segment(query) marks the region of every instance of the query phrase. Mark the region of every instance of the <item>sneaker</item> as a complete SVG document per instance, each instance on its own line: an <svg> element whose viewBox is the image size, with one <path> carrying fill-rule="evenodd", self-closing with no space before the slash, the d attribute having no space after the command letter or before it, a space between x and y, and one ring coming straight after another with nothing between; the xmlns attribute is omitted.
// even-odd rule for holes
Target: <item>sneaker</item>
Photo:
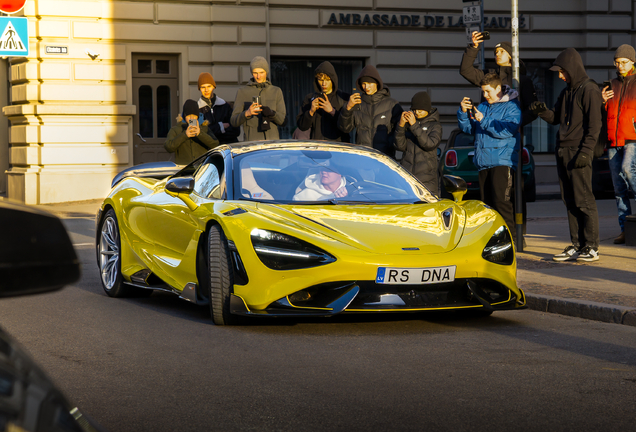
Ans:
<svg viewBox="0 0 636 432"><path fill-rule="evenodd" d="M625 244L625 234L624 232L620 232L622 233L614 239L613 243L616 244Z"/></svg>
<svg viewBox="0 0 636 432"><path fill-rule="evenodd" d="M594 248L587 246L581 250L581 251L577 259L577 261L591 262L599 260L599 256L598 251Z"/></svg>
<svg viewBox="0 0 636 432"><path fill-rule="evenodd" d="M579 251L572 245L569 245L571 246L566 247L563 252L560 253L553 256L553 260L556 261L560 262L567 261L576 260L579 255Z"/></svg>

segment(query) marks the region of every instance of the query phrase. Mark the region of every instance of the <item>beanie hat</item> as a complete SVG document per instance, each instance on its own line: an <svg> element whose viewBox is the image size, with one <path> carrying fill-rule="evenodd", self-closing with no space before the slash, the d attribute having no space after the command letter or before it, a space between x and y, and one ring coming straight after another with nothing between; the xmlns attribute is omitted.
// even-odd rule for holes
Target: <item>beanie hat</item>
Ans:
<svg viewBox="0 0 636 432"><path fill-rule="evenodd" d="M368 76L363 76L359 78L360 83L373 83L378 84L377 78L376 80L375 78Z"/></svg>
<svg viewBox="0 0 636 432"><path fill-rule="evenodd" d="M636 62L636 54L635 49L631 46L627 44L622 44L624 45L619 46L614 56L614 59L623 58L625 58L633 62Z"/></svg>
<svg viewBox="0 0 636 432"><path fill-rule="evenodd" d="M265 71L269 76L269 65L267 61L264 57L258 56L256 56L251 60L250 65L250 72L253 72L253 70L259 68L265 70Z"/></svg>
<svg viewBox="0 0 636 432"><path fill-rule="evenodd" d="M411 110L424 110L430 112L432 107L431 106L431 102L430 97L427 92L422 91L415 94L411 101Z"/></svg>
<svg viewBox="0 0 636 432"><path fill-rule="evenodd" d="M199 110L198 103L193 100L189 99L187 100L186 100L183 106L183 117L184 121L185 119L188 115L199 115Z"/></svg>
<svg viewBox="0 0 636 432"><path fill-rule="evenodd" d="M204 72L199 75L198 82L198 88L202 88L200 87L205 84L210 84L214 87L216 88L216 84L214 79L212 75L208 72Z"/></svg>
<svg viewBox="0 0 636 432"><path fill-rule="evenodd" d="M505 41L495 45L494 50L496 54L496 52L497 48L501 48L503 49L512 57L513 54L512 53L513 51L511 43Z"/></svg>

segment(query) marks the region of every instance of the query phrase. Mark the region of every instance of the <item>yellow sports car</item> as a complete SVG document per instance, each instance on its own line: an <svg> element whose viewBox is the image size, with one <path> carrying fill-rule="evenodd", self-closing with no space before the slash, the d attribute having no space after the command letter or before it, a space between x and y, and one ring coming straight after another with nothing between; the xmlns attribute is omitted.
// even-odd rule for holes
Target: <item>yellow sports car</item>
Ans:
<svg viewBox="0 0 636 432"><path fill-rule="evenodd" d="M439 199L392 159L375 150L352 145L321 142L277 141L222 145L184 167L164 162L131 167L114 177L112 190L98 211L96 249L103 287L109 296L143 295L156 290L170 291L193 303L208 304L215 324L233 324L242 316L328 316L344 312L391 312L454 309L471 309L486 313L525 307L525 295L516 285L516 258L511 238L502 216L481 202L461 200L467 187L460 178L445 178L447 190L453 194L455 201Z"/></svg>

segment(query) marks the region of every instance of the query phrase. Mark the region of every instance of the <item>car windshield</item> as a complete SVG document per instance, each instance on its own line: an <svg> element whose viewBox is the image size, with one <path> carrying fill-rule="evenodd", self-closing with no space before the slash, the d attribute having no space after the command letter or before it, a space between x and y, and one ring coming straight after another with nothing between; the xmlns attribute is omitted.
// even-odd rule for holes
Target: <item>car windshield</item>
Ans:
<svg viewBox="0 0 636 432"><path fill-rule="evenodd" d="M474 143L475 139L474 135L471 135L463 133L458 133L456 136L454 143L454 147L456 148L461 147L474 147Z"/></svg>
<svg viewBox="0 0 636 432"><path fill-rule="evenodd" d="M434 202L438 200L414 177L389 157L362 149L333 147L314 147L301 149L266 149L240 154L234 158L234 195L239 199L268 202L307 204L348 204L352 203L383 204L394 204L424 202Z"/></svg>

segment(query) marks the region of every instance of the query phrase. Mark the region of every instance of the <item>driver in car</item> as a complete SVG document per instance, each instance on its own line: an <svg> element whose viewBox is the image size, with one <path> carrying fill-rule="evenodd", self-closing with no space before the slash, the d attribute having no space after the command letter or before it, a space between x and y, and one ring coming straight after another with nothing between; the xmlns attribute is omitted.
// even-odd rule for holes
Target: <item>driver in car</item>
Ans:
<svg viewBox="0 0 636 432"><path fill-rule="evenodd" d="M312 201L327 200L335 198L341 198L347 196L348 192L346 188L346 179L340 174L339 169L328 162L320 164L318 173L313 169L310 170L306 178L297 189L295 194L292 200L299 201Z"/></svg>

